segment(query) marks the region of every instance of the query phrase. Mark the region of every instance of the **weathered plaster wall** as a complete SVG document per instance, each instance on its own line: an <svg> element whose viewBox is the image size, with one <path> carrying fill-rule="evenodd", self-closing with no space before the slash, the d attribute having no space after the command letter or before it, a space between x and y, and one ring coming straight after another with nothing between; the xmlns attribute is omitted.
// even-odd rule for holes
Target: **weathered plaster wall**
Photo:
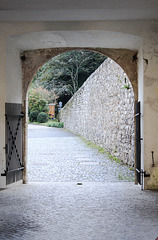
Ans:
<svg viewBox="0 0 158 240"><path fill-rule="evenodd" d="M11 45L9 45L7 49L7 69L8 69L6 73L7 77L7 87L6 85L7 90L6 101L10 103L14 102L15 103L22 103L22 80L21 82L22 76L22 71L20 55L20 50L15 48Z"/></svg>
<svg viewBox="0 0 158 240"><path fill-rule="evenodd" d="M157 24L153 24L152 29L153 31L149 37L149 32L144 42L144 49L145 47L144 55L144 59L146 59L149 61L144 61L144 116L144 168L151 176L151 178L145 178L145 184L146 188L151 189L158 189L158 136L157 138L158 132L158 42L156 38L158 31L158 22ZM152 164L152 156L151 151L154 151L154 162L155 164L153 168ZM152 48L151 45L151 40L152 42Z"/></svg>
<svg viewBox="0 0 158 240"><path fill-rule="evenodd" d="M87 80L84 84L65 106L61 111L60 119L64 122L65 128L75 133L80 135L89 140L102 147L111 154L130 166L134 166L135 161L134 146L134 140L135 136L134 131L134 95L132 87L128 78L120 66L110 59L107 59ZM125 84L130 86L130 89L124 89ZM124 82L126 77L126 83Z"/></svg>
<svg viewBox="0 0 158 240"><path fill-rule="evenodd" d="M5 118L4 114L5 110L6 92L6 65L4 64L6 61L6 51L5 53L6 44L5 40L1 34L0 35L0 59L1 57L0 62L0 137L1 135L0 142L0 175L5 169L5 148L4 150L5 142ZM3 188L5 185L5 178L0 177L0 188Z"/></svg>

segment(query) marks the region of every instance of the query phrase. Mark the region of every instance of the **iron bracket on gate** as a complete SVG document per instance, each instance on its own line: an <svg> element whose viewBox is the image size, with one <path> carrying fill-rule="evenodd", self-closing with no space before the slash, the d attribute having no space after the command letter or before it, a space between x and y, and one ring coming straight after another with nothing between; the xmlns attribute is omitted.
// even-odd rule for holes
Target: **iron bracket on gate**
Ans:
<svg viewBox="0 0 158 240"><path fill-rule="evenodd" d="M21 167L13 170L6 171L8 170L4 170L4 173L1 174L1 176L7 176L8 173L14 172L22 170L24 170L24 166Z"/></svg>
<svg viewBox="0 0 158 240"><path fill-rule="evenodd" d="M141 171L136 168L136 171L141 174L145 177L150 177L150 174L147 174L145 170L144 172L141 168Z"/></svg>
<svg viewBox="0 0 158 240"><path fill-rule="evenodd" d="M5 114L5 116L20 117L24 117L24 114L22 113L20 114Z"/></svg>
<svg viewBox="0 0 158 240"><path fill-rule="evenodd" d="M144 172L142 168L140 172L140 170L136 168L136 172L138 172L141 176L141 187L142 185L141 189L143 190L143 178L148 177L150 177L150 174L147 174L145 170Z"/></svg>

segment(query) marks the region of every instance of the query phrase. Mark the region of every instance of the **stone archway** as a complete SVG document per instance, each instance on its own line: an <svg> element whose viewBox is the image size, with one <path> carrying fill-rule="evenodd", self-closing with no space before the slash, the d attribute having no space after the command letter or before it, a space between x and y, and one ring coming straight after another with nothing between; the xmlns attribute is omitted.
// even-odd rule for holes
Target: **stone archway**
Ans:
<svg viewBox="0 0 158 240"><path fill-rule="evenodd" d="M46 63L47 61L56 56L65 52L76 50L85 49L83 50L95 51L101 54L105 55L109 57L122 67L122 68L125 72L129 78L133 88L135 100L136 103L138 99L138 87L137 64L137 51L134 51L126 49L118 49L96 48L48 48L50 49L46 49L30 50L21 52L22 69L23 75L22 83L23 105L23 109L25 113L25 118L23 128L23 143L24 141L23 148L23 156L25 168L24 172L23 181L25 184L27 181L27 171L26 167L27 157L27 138L26 140L27 132L27 109L26 111L27 105L27 95L28 89L34 75L40 67Z"/></svg>
<svg viewBox="0 0 158 240"><path fill-rule="evenodd" d="M74 50L80 50L81 48L50 48L52 49L46 49L30 50L21 52L22 67L23 75L23 102L26 98L26 96L29 85L31 82L34 75L41 66L45 64L48 60L62 53ZM101 54L105 55L109 57L122 67L122 68L126 73L129 78L132 85L136 101L138 97L138 91L137 70L137 51L134 51L126 49L117 49L95 48L82 48L83 50L95 51Z"/></svg>

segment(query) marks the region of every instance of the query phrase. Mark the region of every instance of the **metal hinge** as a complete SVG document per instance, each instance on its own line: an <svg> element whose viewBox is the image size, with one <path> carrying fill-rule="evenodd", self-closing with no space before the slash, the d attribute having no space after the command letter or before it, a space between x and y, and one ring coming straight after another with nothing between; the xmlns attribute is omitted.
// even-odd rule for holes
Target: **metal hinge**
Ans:
<svg viewBox="0 0 158 240"><path fill-rule="evenodd" d="M150 174L147 174L145 170L144 172L142 172L144 175L144 177L150 177Z"/></svg>
<svg viewBox="0 0 158 240"><path fill-rule="evenodd" d="M7 143L4 148L3 146L4 150L5 148L5 153L8 154L8 151L9 147Z"/></svg>

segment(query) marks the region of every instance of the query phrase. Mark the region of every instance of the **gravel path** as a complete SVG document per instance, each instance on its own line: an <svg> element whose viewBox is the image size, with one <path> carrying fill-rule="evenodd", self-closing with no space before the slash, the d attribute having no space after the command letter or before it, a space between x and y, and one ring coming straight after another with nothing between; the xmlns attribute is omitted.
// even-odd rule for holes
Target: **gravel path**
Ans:
<svg viewBox="0 0 158 240"><path fill-rule="evenodd" d="M30 182L77 182L103 182L130 181L134 181L134 171L129 170L129 168L120 164L110 160L107 154L100 153L97 149L93 149L87 146L85 142L80 138L68 132L63 129L44 127L46 126L29 125L29 139L28 170L28 178Z"/></svg>

